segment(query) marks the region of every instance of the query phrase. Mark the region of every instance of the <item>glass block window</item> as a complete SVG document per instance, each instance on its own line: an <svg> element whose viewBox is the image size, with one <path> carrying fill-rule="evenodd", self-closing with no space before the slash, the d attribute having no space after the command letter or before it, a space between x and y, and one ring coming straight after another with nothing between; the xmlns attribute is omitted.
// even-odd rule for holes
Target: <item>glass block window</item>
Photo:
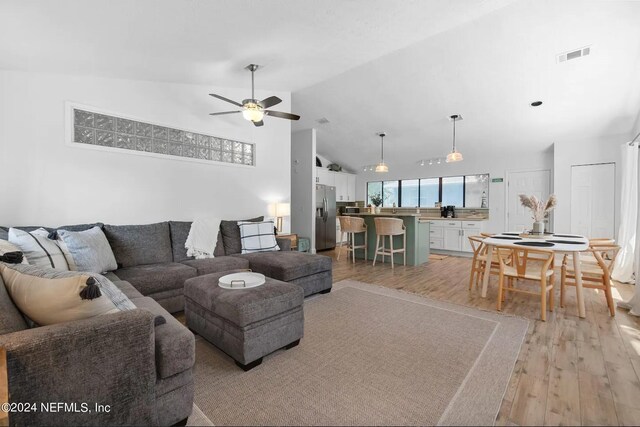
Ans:
<svg viewBox="0 0 640 427"><path fill-rule="evenodd" d="M226 139L127 119L74 108L73 113L73 142L77 143L108 147L119 149L204 160L254 166L255 162L255 144Z"/></svg>

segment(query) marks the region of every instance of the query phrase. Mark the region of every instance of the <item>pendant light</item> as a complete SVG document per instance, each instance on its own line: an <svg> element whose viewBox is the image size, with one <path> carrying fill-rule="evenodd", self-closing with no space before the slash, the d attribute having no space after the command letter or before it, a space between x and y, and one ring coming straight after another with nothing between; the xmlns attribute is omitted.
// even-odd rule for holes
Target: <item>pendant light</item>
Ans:
<svg viewBox="0 0 640 427"><path fill-rule="evenodd" d="M375 166L375 172L380 173L385 173L389 171L388 165L384 162L384 138L386 135L385 131L378 134L381 138L381 160L379 164Z"/></svg>
<svg viewBox="0 0 640 427"><path fill-rule="evenodd" d="M452 152L447 155L446 162L449 163L461 161L463 160L462 154L456 150L456 121L462 120L462 116L458 115L451 115L449 120L453 121L453 143Z"/></svg>

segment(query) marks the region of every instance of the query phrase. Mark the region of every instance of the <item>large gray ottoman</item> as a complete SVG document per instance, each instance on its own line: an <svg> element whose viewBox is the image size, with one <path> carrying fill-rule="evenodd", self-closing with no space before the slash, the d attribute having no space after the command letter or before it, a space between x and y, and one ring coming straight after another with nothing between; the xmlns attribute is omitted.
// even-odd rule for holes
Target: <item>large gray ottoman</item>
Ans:
<svg viewBox="0 0 640 427"><path fill-rule="evenodd" d="M228 290L218 286L218 279L230 272L210 274L189 279L184 284L185 314L187 326L233 358L238 366L246 371L260 364L264 356L284 347L288 349L296 346L303 335L304 323L303 308L304 292L300 286L268 278L265 284L254 288L243 290Z"/></svg>

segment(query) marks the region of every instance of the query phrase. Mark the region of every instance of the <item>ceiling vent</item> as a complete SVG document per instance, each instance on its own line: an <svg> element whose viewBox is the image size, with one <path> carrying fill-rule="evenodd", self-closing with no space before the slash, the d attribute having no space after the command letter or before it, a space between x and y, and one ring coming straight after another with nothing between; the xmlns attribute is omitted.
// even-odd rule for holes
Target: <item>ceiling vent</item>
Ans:
<svg viewBox="0 0 640 427"><path fill-rule="evenodd" d="M329 120L327 118L323 117L321 118L316 120L316 122L322 125L330 123L329 122Z"/></svg>
<svg viewBox="0 0 640 427"><path fill-rule="evenodd" d="M591 47L587 46L579 49L561 53L557 57L557 62L560 63L571 60L583 57L589 55Z"/></svg>

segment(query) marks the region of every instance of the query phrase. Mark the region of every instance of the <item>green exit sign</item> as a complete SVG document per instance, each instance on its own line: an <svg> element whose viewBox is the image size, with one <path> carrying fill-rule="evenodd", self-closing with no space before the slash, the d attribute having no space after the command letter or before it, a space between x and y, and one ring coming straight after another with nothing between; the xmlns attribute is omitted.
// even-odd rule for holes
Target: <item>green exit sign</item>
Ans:
<svg viewBox="0 0 640 427"><path fill-rule="evenodd" d="M492 178L491 181L493 183L501 183L503 182L503 178Z"/></svg>

